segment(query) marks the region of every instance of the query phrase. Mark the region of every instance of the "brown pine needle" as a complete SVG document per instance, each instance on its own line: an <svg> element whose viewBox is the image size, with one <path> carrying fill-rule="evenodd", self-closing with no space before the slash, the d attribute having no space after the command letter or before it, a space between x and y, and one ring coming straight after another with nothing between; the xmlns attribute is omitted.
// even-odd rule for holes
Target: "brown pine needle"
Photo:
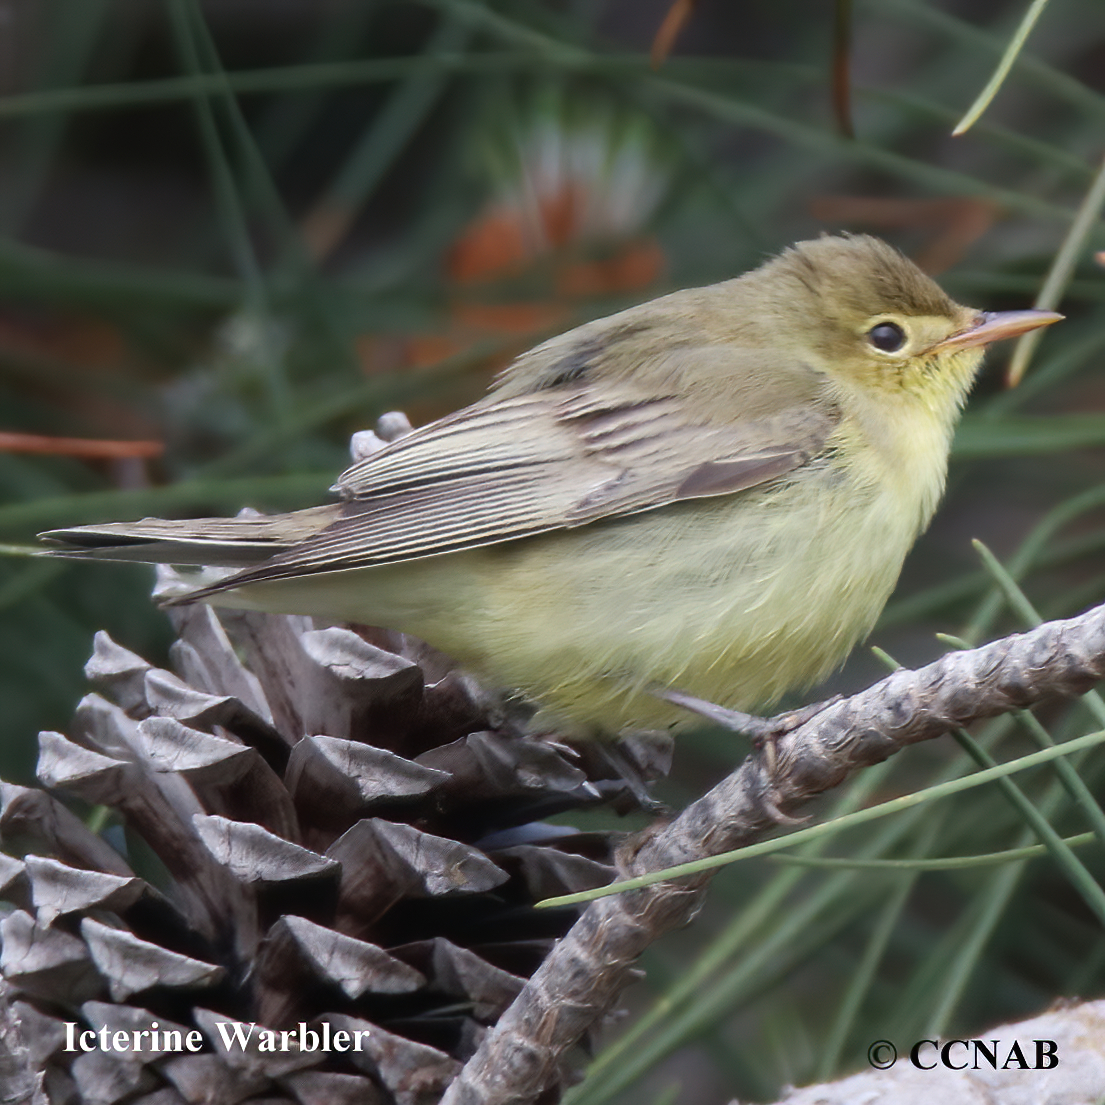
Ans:
<svg viewBox="0 0 1105 1105"><path fill-rule="evenodd" d="M852 16L852 0L837 0L835 7L832 70L832 102L838 129L844 137L855 138L851 107L851 80L850 71Z"/></svg>
<svg viewBox="0 0 1105 1105"><path fill-rule="evenodd" d="M165 447L163 442L150 440L124 440L71 438L6 431L0 431L0 452L66 456L95 459L150 458L162 455Z"/></svg>
<svg viewBox="0 0 1105 1105"><path fill-rule="evenodd" d="M650 64L654 70L659 69L667 59L678 37L689 20L697 4L697 0L674 0L667 12L655 36L650 53Z"/></svg>

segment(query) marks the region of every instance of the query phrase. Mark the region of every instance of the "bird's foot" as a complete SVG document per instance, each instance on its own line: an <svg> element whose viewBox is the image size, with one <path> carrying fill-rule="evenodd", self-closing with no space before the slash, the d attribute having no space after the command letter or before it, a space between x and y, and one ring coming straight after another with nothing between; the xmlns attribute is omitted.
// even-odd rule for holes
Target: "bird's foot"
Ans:
<svg viewBox="0 0 1105 1105"><path fill-rule="evenodd" d="M654 692L658 697L689 710L728 729L748 736L757 748L764 748L811 720L829 706L841 700L841 695L836 695L828 699L766 718L727 708L675 689L659 689Z"/></svg>
<svg viewBox="0 0 1105 1105"><path fill-rule="evenodd" d="M766 779L772 779L776 773L777 759L776 743L783 737L810 721L828 707L841 700L842 696L836 695L828 699L766 718L727 708L678 690L657 688L653 693L665 700L695 713L721 726L749 737L757 750L762 754ZM770 803L765 803L773 817L781 824L797 822Z"/></svg>

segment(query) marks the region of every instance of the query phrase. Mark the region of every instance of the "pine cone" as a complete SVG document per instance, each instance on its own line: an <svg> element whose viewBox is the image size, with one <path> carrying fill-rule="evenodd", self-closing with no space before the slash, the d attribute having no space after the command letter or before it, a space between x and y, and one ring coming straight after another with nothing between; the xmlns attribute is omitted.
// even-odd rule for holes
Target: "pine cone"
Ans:
<svg viewBox="0 0 1105 1105"><path fill-rule="evenodd" d="M70 734L41 733L38 776L44 790L0 783L0 832L10 855L0 855L1 894L16 907L0 923L0 1088L8 1101L229 1105L244 1101L421 1105L434 1102L576 913L533 910L536 899L604 884L611 878L616 834L583 833L538 823L549 814L606 803L623 810L646 803L645 786L667 768L668 739L643 734L614 744L574 746L523 732L514 706L498 702L426 646L397 634L358 627L316 627L309 619L230 612L197 605L173 611L179 636L171 651L174 673L156 668L100 633L85 673L98 690L80 702ZM119 821L100 836L50 791L110 811Z"/></svg>

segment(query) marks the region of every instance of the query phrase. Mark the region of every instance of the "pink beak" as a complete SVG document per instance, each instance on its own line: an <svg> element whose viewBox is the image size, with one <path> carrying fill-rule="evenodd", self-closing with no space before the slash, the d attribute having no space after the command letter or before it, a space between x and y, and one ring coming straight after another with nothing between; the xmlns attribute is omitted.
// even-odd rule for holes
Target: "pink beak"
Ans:
<svg viewBox="0 0 1105 1105"><path fill-rule="evenodd" d="M1031 309L1015 311L980 313L969 328L954 334L932 346L929 352L941 352L954 351L984 345L1016 336L1029 331L1061 321L1065 317L1055 312Z"/></svg>

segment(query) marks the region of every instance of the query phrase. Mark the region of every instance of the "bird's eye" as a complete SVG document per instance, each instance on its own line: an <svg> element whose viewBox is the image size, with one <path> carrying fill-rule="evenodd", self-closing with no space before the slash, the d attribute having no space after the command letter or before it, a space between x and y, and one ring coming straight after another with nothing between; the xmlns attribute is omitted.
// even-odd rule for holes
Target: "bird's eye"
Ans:
<svg viewBox="0 0 1105 1105"><path fill-rule="evenodd" d="M882 322L871 328L867 333L867 338L874 347L882 352L893 353L901 349L906 340L905 332L900 326L892 322Z"/></svg>

